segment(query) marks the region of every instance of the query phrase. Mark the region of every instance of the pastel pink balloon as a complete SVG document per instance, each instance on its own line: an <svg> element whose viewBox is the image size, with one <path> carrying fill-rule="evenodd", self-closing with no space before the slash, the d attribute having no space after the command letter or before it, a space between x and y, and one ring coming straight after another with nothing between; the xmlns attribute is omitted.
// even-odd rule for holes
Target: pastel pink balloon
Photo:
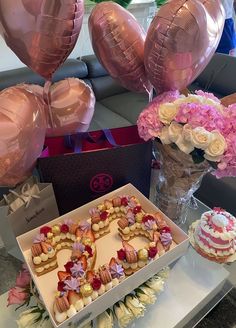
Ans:
<svg viewBox="0 0 236 328"><path fill-rule="evenodd" d="M37 158L40 154L43 148L46 130L46 121L44 111L44 104L41 98L32 93L27 87L27 85L18 85L20 86L10 87L0 92L0 186L14 186L27 178L32 172Z"/></svg>
<svg viewBox="0 0 236 328"><path fill-rule="evenodd" d="M52 75L56 70L65 60L73 49L78 38L81 29L84 12L84 0L9 0L0 0L0 16L2 35L7 44L20 60L34 71L46 79L51 79Z"/></svg>
<svg viewBox="0 0 236 328"><path fill-rule="evenodd" d="M219 0L172 0L163 5L157 13L152 22L149 28L145 44L144 59L146 71L149 79L158 93L170 90L181 90L186 88L204 69L209 62L216 49L221 37L225 17L224 10Z"/></svg>
<svg viewBox="0 0 236 328"><path fill-rule="evenodd" d="M80 132L84 132L88 130L91 121L94 113L95 101L95 97L93 92L91 88L85 83L81 80L74 78L68 78L56 83L52 86L50 90L49 95L51 102L51 109L52 121L53 125L48 128L46 133L47 137L54 136L60 136Z"/></svg>
<svg viewBox="0 0 236 328"><path fill-rule="evenodd" d="M90 36L94 51L99 60L113 78L126 88L132 91L139 92L150 92L151 87L146 75L144 65L144 44L146 33L131 13L114 2L101 2L93 9L89 18L89 28Z"/></svg>

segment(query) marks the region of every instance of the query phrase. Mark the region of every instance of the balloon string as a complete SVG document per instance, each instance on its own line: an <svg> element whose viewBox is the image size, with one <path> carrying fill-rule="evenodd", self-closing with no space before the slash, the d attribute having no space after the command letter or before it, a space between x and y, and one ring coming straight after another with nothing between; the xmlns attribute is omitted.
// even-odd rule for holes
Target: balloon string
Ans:
<svg viewBox="0 0 236 328"><path fill-rule="evenodd" d="M47 108L47 111L49 119L49 124L51 128L54 128L53 116L52 114L51 105L50 92L50 88L52 84L52 82L51 80L47 80L44 86L43 93L43 97L45 104L45 108Z"/></svg>
<svg viewBox="0 0 236 328"><path fill-rule="evenodd" d="M152 86L151 89L148 93L149 99L149 103L152 102L153 98L154 89Z"/></svg>

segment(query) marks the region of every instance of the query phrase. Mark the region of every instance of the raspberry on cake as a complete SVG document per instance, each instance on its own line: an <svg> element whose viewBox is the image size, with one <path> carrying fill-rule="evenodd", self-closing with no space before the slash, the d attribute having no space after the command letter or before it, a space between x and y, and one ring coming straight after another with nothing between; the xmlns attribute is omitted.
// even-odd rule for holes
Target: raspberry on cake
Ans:
<svg viewBox="0 0 236 328"><path fill-rule="evenodd" d="M214 208L214 210L203 213L195 229L194 235L194 239L197 246L197 249L202 255L220 262L226 262L228 257L232 255L236 252L236 219L234 216L222 209Z"/></svg>

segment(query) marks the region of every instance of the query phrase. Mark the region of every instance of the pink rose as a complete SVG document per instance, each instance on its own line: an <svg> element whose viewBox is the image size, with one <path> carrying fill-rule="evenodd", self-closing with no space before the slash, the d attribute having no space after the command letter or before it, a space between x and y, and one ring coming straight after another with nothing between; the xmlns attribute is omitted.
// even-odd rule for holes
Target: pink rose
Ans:
<svg viewBox="0 0 236 328"><path fill-rule="evenodd" d="M29 293L26 292L25 289L18 287L13 287L15 288L11 288L8 293L8 302L7 306L12 305L14 304L19 305L23 304L29 297Z"/></svg>
<svg viewBox="0 0 236 328"><path fill-rule="evenodd" d="M16 279L16 286L18 287L25 288L29 286L31 278L30 273L26 270L22 271L20 271L20 272Z"/></svg>

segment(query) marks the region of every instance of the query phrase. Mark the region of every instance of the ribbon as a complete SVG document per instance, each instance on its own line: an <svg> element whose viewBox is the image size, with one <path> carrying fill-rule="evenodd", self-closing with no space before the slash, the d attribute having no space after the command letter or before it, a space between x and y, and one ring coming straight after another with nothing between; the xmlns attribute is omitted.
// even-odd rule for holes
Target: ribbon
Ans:
<svg viewBox="0 0 236 328"><path fill-rule="evenodd" d="M40 197L40 196L34 193L33 186L31 187L29 183L27 183L23 185L21 189L21 192L19 193L14 190L11 190L10 188L9 193L10 193L17 197L16 199L19 198L23 203L26 209L27 208L28 208L32 199L39 199ZM3 195L4 201L5 199L6 204L10 206L12 202L10 202L6 195ZM12 213L13 212L15 211L11 209Z"/></svg>

